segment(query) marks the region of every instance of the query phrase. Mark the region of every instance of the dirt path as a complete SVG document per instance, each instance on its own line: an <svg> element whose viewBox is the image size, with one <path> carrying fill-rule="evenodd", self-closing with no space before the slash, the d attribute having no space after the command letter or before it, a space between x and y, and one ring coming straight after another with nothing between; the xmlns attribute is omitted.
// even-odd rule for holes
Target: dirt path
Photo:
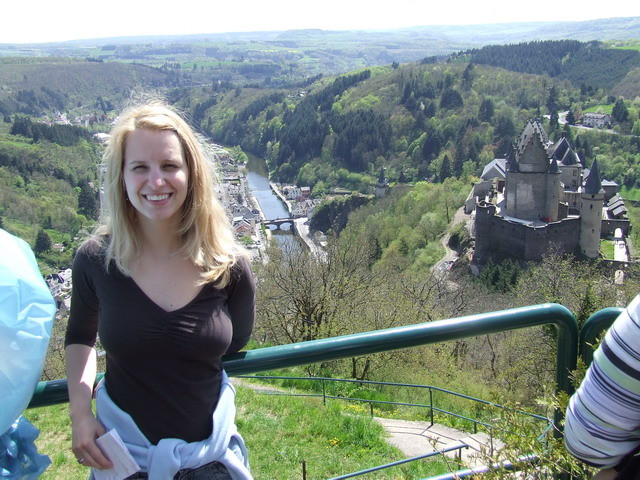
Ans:
<svg viewBox="0 0 640 480"><path fill-rule="evenodd" d="M441 238L441 243L445 250L445 254L443 258L436 263L433 268L434 272L442 273L446 272L457 258L457 253L449 247L450 235L448 232ZM448 229L458 224L469 221L470 216L464 213L464 206L457 210L449 224Z"/></svg>

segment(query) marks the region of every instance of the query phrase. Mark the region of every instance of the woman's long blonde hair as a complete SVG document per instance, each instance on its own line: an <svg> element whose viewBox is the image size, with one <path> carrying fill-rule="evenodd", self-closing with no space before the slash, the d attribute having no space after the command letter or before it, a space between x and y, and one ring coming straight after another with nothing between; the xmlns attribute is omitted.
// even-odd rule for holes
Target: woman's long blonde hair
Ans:
<svg viewBox="0 0 640 480"><path fill-rule="evenodd" d="M140 106L131 107L124 111L113 128L103 159L104 177L103 184L106 207L102 209L104 219L96 234L106 246L106 268L113 260L122 273L130 276L129 263L140 255L141 246L136 235L136 210L127 199L123 181L124 154L127 137L131 132L141 129L174 131L179 138L188 170L188 191L182 210L178 232L182 246L178 253L189 258L202 269L202 283L214 282L218 287L225 287L229 282L231 268L239 257L247 254L234 237L229 220L221 204L215 197L213 190L214 172L201 144L191 128L177 112L166 104L158 101L152 101Z"/></svg>

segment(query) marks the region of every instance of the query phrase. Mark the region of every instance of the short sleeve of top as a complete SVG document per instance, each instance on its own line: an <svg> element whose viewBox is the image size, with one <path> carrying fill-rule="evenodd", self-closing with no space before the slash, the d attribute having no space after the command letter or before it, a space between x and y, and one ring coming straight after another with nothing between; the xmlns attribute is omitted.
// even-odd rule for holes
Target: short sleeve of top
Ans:
<svg viewBox="0 0 640 480"><path fill-rule="evenodd" d="M71 309L65 343L94 346L98 338L106 353L105 384L111 397L120 408L130 414L140 429L154 445L162 438L179 438L189 442L202 440L212 433L211 417L219 397L223 355L237 351L247 344L252 332L255 314L255 284L249 261L243 258L233 266L230 284L221 289L209 284L203 286L194 299L182 308L168 312L150 300L131 278L124 275L112 264L107 270L104 265L104 254L94 246L85 245L77 253L73 264Z"/></svg>

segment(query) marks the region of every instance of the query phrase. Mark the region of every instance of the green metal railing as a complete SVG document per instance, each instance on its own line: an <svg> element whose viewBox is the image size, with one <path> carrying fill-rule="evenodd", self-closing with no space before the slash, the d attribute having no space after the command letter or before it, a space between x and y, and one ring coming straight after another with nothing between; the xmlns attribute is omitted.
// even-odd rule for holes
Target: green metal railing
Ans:
<svg viewBox="0 0 640 480"><path fill-rule="evenodd" d="M577 321L574 316L566 307L556 304L543 304L400 327L259 349L228 355L223 358L223 366L230 376L235 376L350 357L448 341L549 324L554 325L557 333L556 370L556 387L571 394L570 372L575 369L579 352L587 364L592 360L592 350L591 346L601 331L609 326L622 310L618 308L610 308L599 311L586 321L579 338ZM64 403L68 401L67 379L39 382L28 408ZM474 469L433 478L462 478L478 472ZM563 412L555 412L555 422L557 426ZM489 468L511 468L511 465L496 465ZM96 380L102 377L101 373Z"/></svg>
<svg viewBox="0 0 640 480"><path fill-rule="evenodd" d="M559 389L571 392L569 372L575 369L578 345L578 327L574 316L566 307L556 304L537 305L406 326L259 349L234 354L223 357L223 365L229 376L261 372L280 368L303 365L349 357L442 342L524 328L549 324L555 325L557 331L556 382ZM66 379L39 383L29 406L35 407L68 402Z"/></svg>
<svg viewBox="0 0 640 480"><path fill-rule="evenodd" d="M466 421L473 425L474 435L478 430L478 426L485 427L492 437L493 430L499 428L492 424L441 408L436 406L433 397L433 393L437 392L487 407L498 409L511 409L500 404L481 399L435 386L404 383L321 377L300 377L265 375L241 375L237 378L255 379L263 381L268 380L292 380L313 383L321 383L322 391L318 392L312 390L306 393L292 392L266 391L265 394L274 395L322 398L325 406L327 399L369 404L371 416L375 415L373 411L374 405L379 406L385 405L428 409L430 426L435 424L434 414L437 413ZM399 388L428 391L429 404L420 403L362 398L329 394L326 390L326 383L351 384L378 387L392 387L396 392ZM548 424L549 418L521 410L513 410L517 413Z"/></svg>

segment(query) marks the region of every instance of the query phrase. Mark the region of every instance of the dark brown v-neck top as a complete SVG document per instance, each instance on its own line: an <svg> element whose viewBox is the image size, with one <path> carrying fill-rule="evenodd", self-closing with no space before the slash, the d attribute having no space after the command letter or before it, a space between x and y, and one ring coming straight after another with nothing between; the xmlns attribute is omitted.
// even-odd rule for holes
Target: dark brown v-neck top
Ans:
<svg viewBox="0 0 640 480"><path fill-rule="evenodd" d="M96 244L89 248L85 245L77 253L73 264L71 309L64 345L79 344L94 346L97 334L106 352L105 384L110 396L119 407L130 415L151 443L156 444L163 438L178 438L190 442L205 439L211 434L213 411L218 402L222 369L221 356L237 351L248 343L253 328L255 313L255 283L248 260L242 259L233 267L232 279L227 287L220 289L208 284L184 307L168 312L153 302L130 277L123 275L113 263L105 270L103 252L93 253Z"/></svg>

